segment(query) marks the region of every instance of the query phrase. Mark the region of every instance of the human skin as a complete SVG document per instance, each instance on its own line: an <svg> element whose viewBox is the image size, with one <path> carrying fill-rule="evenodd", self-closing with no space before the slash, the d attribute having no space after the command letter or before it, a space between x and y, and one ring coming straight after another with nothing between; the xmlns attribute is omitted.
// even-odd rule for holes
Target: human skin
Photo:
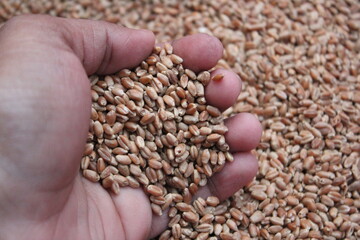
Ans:
<svg viewBox="0 0 360 240"><path fill-rule="evenodd" d="M150 54L155 43L155 38L152 32L145 30L133 30L105 22L85 20L71 20L38 15L29 15L13 18L0 28L0 227L0 239L126 239L133 240L154 237L166 228L167 216L158 217L152 214L148 198L141 189L122 188L119 195L113 195L102 188L100 184L90 182L83 178L79 172L79 166L87 136L91 105L89 74L110 74L124 68L130 68L137 65ZM198 196L216 195L222 200L230 196L250 181L255 176L257 169L257 160L250 152L258 144L261 134L261 125L255 117L245 112L225 121L230 131L225 137L234 155L234 162L226 164L223 170L212 177L208 185L199 190ZM175 53L183 57L185 67L198 71L211 69L222 56L222 45L216 38L202 34L196 34L172 42ZM231 106L235 101L241 90L241 80L230 70L218 69L225 77L219 82L211 82L206 89L206 98L209 103L223 110Z"/></svg>

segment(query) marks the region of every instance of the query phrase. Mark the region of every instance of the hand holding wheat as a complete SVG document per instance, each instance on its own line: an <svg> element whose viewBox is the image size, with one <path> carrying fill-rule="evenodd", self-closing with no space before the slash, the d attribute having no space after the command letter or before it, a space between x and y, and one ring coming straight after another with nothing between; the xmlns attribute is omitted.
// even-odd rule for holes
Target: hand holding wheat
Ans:
<svg viewBox="0 0 360 240"><path fill-rule="evenodd" d="M143 239L158 235L166 226L167 217L153 217L147 196L142 190L125 188L119 196L112 195L97 185L84 180L79 173L79 167L88 128L90 113L90 84L87 76L93 74L109 74L124 68L130 68L137 65L151 53L155 41L152 33L144 30L133 30L102 22L62 19L43 16L22 16L9 21L0 30L0 188L0 239L7 239L52 239ZM231 195L253 178L257 169L257 161L249 151L255 147L261 135L261 128L257 120L250 114L240 114L227 120L226 124L229 129L226 139L234 156L235 161L226 165L224 170L211 178L208 185L198 191L199 196L215 195L221 200ZM184 59L184 65L196 72L212 68L222 55L222 47L218 39L205 35L193 35L173 42L174 51ZM227 70L219 69L214 72L224 75L223 81L210 83L205 91L206 100L223 111L234 103L241 89L241 82L235 74Z"/></svg>

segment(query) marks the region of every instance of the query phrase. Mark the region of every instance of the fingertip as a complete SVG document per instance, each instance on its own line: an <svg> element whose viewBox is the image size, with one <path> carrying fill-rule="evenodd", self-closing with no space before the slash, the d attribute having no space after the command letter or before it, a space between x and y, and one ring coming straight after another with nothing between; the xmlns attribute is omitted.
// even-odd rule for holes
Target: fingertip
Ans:
<svg viewBox="0 0 360 240"><path fill-rule="evenodd" d="M163 215L159 216L153 214L151 229L149 236L151 239L156 237L160 235L163 231L165 231L170 219L169 219L168 215L169 209L167 209L163 211Z"/></svg>
<svg viewBox="0 0 360 240"><path fill-rule="evenodd" d="M255 156L249 152L244 153L237 153L233 154L234 158L233 162L226 163L223 169L219 172L214 174L209 180L209 184L204 187L200 189L195 198L199 197L206 198L211 195L215 195L222 201L231 196L236 192L253 180L256 175L258 168L258 162Z"/></svg>
<svg viewBox="0 0 360 240"><path fill-rule="evenodd" d="M214 185L215 185L217 194L220 199L224 200L232 195L243 187L247 185L256 176L258 169L258 162L256 158L253 154L248 152L244 153L237 153L233 154L234 158L234 162L227 163L221 172L215 174L212 180Z"/></svg>
<svg viewBox="0 0 360 240"><path fill-rule="evenodd" d="M155 36L153 32L149 30L143 29L136 30L134 29L129 29L133 32L132 37L133 38L128 40L129 44L131 44L131 42L134 42L131 47L132 51L133 51L132 56L136 57L133 63L131 63L131 67L133 67L137 65L152 53L153 49L155 45Z"/></svg>
<svg viewBox="0 0 360 240"><path fill-rule="evenodd" d="M198 33L178 39L173 42L174 53L182 57L184 61L183 66L196 72L212 69L221 58L223 53L223 48L222 44L218 38L202 33Z"/></svg>
<svg viewBox="0 0 360 240"><path fill-rule="evenodd" d="M151 31L142 29L132 29L106 22L98 21L78 21L78 27L89 28L83 31L87 34L91 34L88 32L93 32L92 36L93 42L86 41L84 45L84 66L88 74L91 74L95 72L98 74L110 74L125 68L132 68L138 65L151 54L155 43L155 36Z"/></svg>
<svg viewBox="0 0 360 240"><path fill-rule="evenodd" d="M242 83L239 77L233 72L228 70L222 69L217 69L210 73L212 79L215 77L213 76L221 75L224 77L219 80L212 80L210 82L207 86L205 92L205 96L207 103L216 107L223 111L232 106L236 101L241 91Z"/></svg>
<svg viewBox="0 0 360 240"><path fill-rule="evenodd" d="M229 130L225 135L226 141L229 146L231 151L236 152L241 151L241 152L253 150L259 143L261 138L262 132L262 127L259 121L253 114L247 113L240 113L236 115L229 118L224 121Z"/></svg>
<svg viewBox="0 0 360 240"><path fill-rule="evenodd" d="M155 44L155 38L154 33L148 30L142 29L133 29L125 28L117 26L118 28L115 36L112 43L113 57L110 61L116 64L108 65L110 67L103 72L110 73L119 70L119 65L122 68L130 68L134 67L138 65L151 54Z"/></svg>
<svg viewBox="0 0 360 240"><path fill-rule="evenodd" d="M145 46L147 46L149 52L150 50L150 53L153 49L154 48L156 39L155 40L155 35L152 31L145 29L129 29L134 32L138 35L137 37L143 41Z"/></svg>
<svg viewBox="0 0 360 240"><path fill-rule="evenodd" d="M256 175L257 174L259 165L256 156L248 152L246 153L235 153L234 156L234 162L236 161L239 165L239 166L243 167L244 171L240 173L242 178L243 178L243 182L242 182L240 187L243 187L253 180L253 179ZM235 169L238 166L234 166Z"/></svg>

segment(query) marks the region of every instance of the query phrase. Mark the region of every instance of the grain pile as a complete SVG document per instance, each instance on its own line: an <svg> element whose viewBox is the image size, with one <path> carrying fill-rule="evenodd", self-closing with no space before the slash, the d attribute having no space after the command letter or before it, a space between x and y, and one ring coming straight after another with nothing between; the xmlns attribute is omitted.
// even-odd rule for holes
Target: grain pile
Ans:
<svg viewBox="0 0 360 240"><path fill-rule="evenodd" d="M191 70L182 68L183 59L173 53L172 46L167 43L162 47L155 47L153 53L134 70L124 69L115 75L106 76L103 80L96 76L91 78L92 110L90 128L84 154L81 164L84 177L93 182L100 181L103 187L111 189L117 195L120 191L120 187L140 188L141 184L149 195L153 212L158 215L162 215L162 211L174 206L181 206L189 204L199 188L207 183L207 178L222 169L226 161L233 161L232 155L228 152L229 148L224 136L228 129L224 124L221 112L216 108L207 104L204 95L204 87L211 81L222 81L222 75L215 75L212 79L208 71L201 72L197 75Z"/></svg>
<svg viewBox="0 0 360 240"><path fill-rule="evenodd" d="M218 65L234 70L242 78L244 89L236 104L225 112L229 115L246 111L257 114L263 125L264 134L256 153L259 159L260 168L256 179L229 199L219 204L211 199L197 199L191 207L187 206L172 210L174 214L170 229L163 233L162 239L173 236L208 238L240 239L360 239L360 199L359 195L360 185L360 138L360 78L359 74L360 44L360 2L353 0L321 0L303 1L299 0L227 1L154 1L150 4L145 1L70 1L30 1L25 3L5 0L0 2L0 18L4 21L13 15L30 12L77 18L101 19L123 24L129 27L146 28L154 31L160 41L170 40L188 34L199 32L209 33L219 38L225 46L224 58ZM182 214L192 207L200 214L199 223L192 223L192 214Z"/></svg>

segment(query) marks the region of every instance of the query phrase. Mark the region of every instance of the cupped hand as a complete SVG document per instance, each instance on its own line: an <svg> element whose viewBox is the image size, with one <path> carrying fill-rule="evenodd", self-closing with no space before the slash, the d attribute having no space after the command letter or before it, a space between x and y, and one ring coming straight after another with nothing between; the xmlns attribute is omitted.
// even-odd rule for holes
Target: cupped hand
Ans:
<svg viewBox="0 0 360 240"><path fill-rule="evenodd" d="M62 19L46 16L35 16L30 15L13 18L0 29L0 228L0 239L126 239L133 240L154 237L166 228L167 220L166 216L159 217L153 216L147 196L141 189L123 188L119 195L110 194L98 184L87 181L79 173L79 167L88 131L91 105L89 75L94 73L101 74L110 74L124 68L130 68L137 65L150 54L155 42L154 35L148 30L134 30L99 21ZM200 190L198 196L216 195L222 200L230 196L253 178L257 170L257 161L250 151L258 144L261 134L261 127L257 119L250 114L242 113L225 120L229 129L226 138L236 161L227 164L223 170L212 177L207 185ZM212 68L222 56L222 45L217 39L203 34L197 34L173 41L174 52L184 58L184 66L198 72ZM206 87L206 98L209 103L223 110L234 104L241 90L241 81L233 72L218 68L212 74L224 74L223 80L217 82L213 81Z"/></svg>

